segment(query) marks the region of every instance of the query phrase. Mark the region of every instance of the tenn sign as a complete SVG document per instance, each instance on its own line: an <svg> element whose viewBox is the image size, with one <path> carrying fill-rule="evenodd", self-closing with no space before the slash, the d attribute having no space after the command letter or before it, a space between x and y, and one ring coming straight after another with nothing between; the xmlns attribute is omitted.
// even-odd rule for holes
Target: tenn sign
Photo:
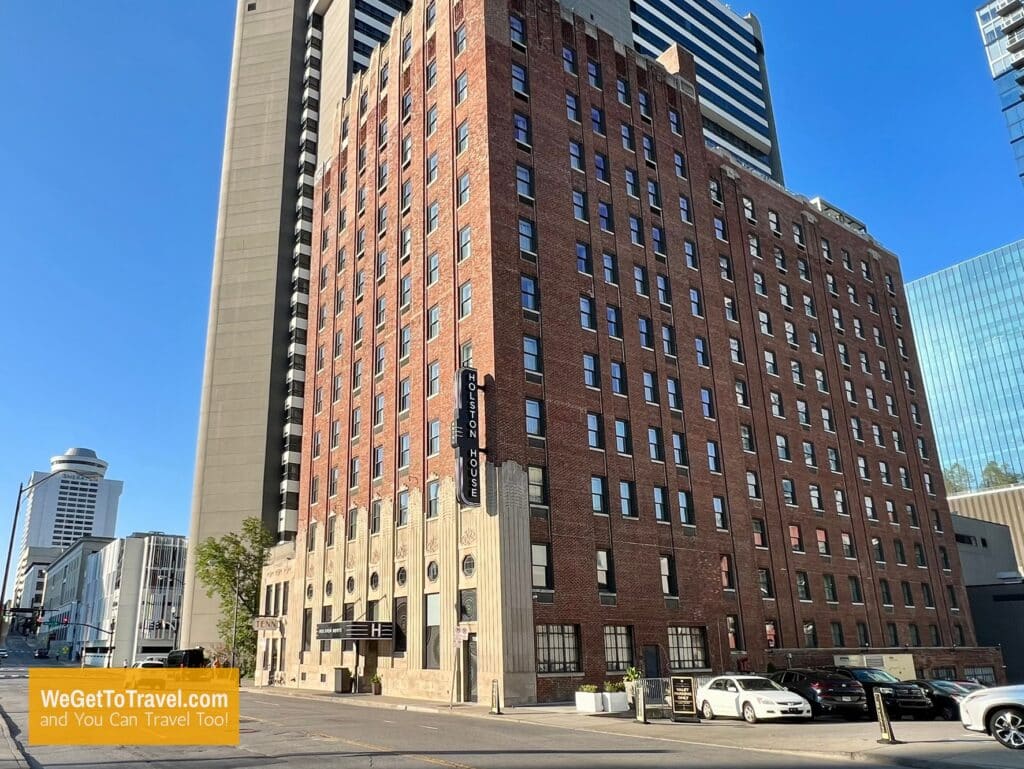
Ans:
<svg viewBox="0 0 1024 769"><path fill-rule="evenodd" d="M456 488L459 502L465 506L479 506L481 502L481 466L479 438L480 432L480 407L477 369L462 367L456 373L456 400L455 419L452 434L452 445L456 450Z"/></svg>

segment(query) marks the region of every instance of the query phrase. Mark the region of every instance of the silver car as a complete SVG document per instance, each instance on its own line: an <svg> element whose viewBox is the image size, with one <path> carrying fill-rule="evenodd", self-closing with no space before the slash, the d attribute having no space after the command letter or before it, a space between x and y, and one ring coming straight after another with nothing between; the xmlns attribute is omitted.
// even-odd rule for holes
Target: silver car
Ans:
<svg viewBox="0 0 1024 769"><path fill-rule="evenodd" d="M1024 749L1024 685L1016 685L981 689L970 693L960 701L961 720L965 729L989 734L1005 747L1018 750Z"/></svg>

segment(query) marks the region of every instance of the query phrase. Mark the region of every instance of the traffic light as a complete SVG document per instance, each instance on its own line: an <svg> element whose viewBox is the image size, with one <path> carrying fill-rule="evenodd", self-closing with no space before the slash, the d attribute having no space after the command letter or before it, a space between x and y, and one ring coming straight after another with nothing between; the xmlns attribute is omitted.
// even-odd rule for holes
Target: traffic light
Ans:
<svg viewBox="0 0 1024 769"><path fill-rule="evenodd" d="M70 623L70 618L66 616L61 619L61 623L64 625L69 625Z"/></svg>

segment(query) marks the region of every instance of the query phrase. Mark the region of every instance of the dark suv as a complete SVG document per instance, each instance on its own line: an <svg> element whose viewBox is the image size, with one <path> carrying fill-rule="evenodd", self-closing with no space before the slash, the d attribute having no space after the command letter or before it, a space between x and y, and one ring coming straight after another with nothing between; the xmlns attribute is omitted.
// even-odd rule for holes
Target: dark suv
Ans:
<svg viewBox="0 0 1024 769"><path fill-rule="evenodd" d="M869 708L864 687L859 682L839 673L810 669L790 669L772 674L771 679L787 689L800 695L809 702L815 715L830 714L838 715L850 719L857 719L869 713Z"/></svg>
<svg viewBox="0 0 1024 769"><path fill-rule="evenodd" d="M897 720L904 715L910 715L916 719L928 719L933 717L933 703L921 688L913 684L903 682L887 671L875 668L861 667L830 667L824 669L853 679L861 683L867 695L870 712L875 715L874 690L880 691L890 718Z"/></svg>

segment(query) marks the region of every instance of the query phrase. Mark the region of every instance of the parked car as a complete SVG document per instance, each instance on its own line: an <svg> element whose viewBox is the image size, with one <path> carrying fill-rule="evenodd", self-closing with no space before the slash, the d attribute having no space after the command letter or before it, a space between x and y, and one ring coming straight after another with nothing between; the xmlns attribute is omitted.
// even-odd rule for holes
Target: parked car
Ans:
<svg viewBox="0 0 1024 769"><path fill-rule="evenodd" d="M904 715L910 715L916 719L932 718L932 702L920 687L913 684L903 682L887 671L877 668L840 666L824 668L860 682L865 690L870 711L875 716L874 691L880 691L887 711L891 719L898 720Z"/></svg>
<svg viewBox="0 0 1024 769"><path fill-rule="evenodd" d="M1019 750L1024 749L1024 685L1015 685L980 689L966 695L960 702L961 721L965 729L986 733L992 736L1004 747Z"/></svg>
<svg viewBox="0 0 1024 769"><path fill-rule="evenodd" d="M960 720L959 702L970 692L952 681L937 679L915 679L907 682L919 686L929 697L933 703L933 715L948 721Z"/></svg>
<svg viewBox="0 0 1024 769"><path fill-rule="evenodd" d="M44 659L49 658L48 650L44 648L40 648L35 650L33 654L34 658L39 658Z"/></svg>
<svg viewBox="0 0 1024 769"><path fill-rule="evenodd" d="M198 648L173 650L167 654L165 665L169 668L201 668L206 667L207 663L202 647L196 647Z"/></svg>
<svg viewBox="0 0 1024 769"><path fill-rule="evenodd" d="M132 668L164 668L165 666L164 662L159 660L143 660L135 662L132 666Z"/></svg>
<svg viewBox="0 0 1024 769"><path fill-rule="evenodd" d="M801 696L809 702L815 715L828 714L839 715L849 719L857 719L869 713L866 691L861 683L847 676L822 670L804 669L790 669L774 673L770 678L785 688Z"/></svg>
<svg viewBox="0 0 1024 769"><path fill-rule="evenodd" d="M703 717L709 720L718 717L742 718L752 724L762 719L789 718L813 718L810 704L801 696L785 689L770 679L758 676L740 675L718 676L697 689L697 701Z"/></svg>
<svg viewBox="0 0 1024 769"><path fill-rule="evenodd" d="M971 680L955 680L951 682L970 692L976 691L987 688L987 685Z"/></svg>

